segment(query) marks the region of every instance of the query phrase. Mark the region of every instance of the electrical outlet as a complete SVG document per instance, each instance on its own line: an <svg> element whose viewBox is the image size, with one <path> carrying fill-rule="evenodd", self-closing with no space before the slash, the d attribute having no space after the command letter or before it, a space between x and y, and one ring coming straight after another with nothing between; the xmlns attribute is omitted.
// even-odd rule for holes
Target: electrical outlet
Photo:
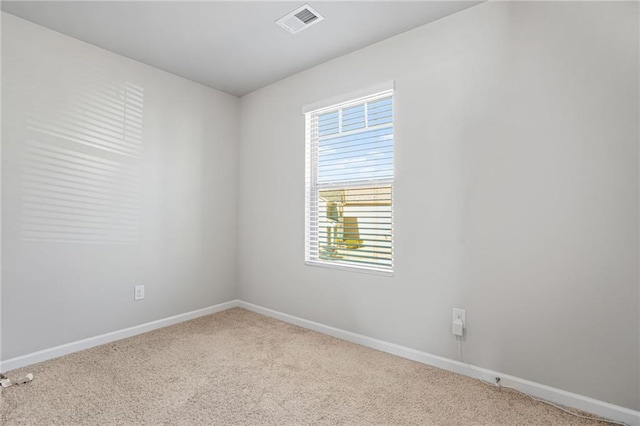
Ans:
<svg viewBox="0 0 640 426"><path fill-rule="evenodd" d="M134 300L140 300L144 299L145 295L144 296L145 290L144 285L138 285L134 287Z"/></svg>
<svg viewBox="0 0 640 426"><path fill-rule="evenodd" d="M462 320L464 326L466 329L466 311L465 309L457 308L453 308L453 312L452 321L454 321L458 319Z"/></svg>

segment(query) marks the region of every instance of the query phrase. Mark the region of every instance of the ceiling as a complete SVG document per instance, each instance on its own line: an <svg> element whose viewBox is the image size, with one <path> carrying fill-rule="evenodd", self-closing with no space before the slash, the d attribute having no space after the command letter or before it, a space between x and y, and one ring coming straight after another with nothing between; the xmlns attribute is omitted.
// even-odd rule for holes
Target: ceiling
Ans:
<svg viewBox="0 0 640 426"><path fill-rule="evenodd" d="M436 1L307 1L309 5L323 16L324 20L295 35L290 34L273 22L306 2L300 0L283 2L261 1L211 1L207 2L167 1L1 1L1 9L6 12L152 66L234 95L240 96L313 66L475 5L480 2Z"/></svg>

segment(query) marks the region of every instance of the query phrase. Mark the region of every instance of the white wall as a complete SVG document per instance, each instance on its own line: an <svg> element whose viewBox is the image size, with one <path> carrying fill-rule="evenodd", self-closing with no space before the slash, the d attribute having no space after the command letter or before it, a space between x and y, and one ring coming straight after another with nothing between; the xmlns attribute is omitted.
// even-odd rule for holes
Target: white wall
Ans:
<svg viewBox="0 0 640 426"><path fill-rule="evenodd" d="M583 3L495 2L483 4L285 79L242 98L239 199L239 277L240 299L290 314L450 358L456 358L456 340L450 333L451 307L467 308L466 359L473 364L639 410L638 201L638 6L634 3ZM396 81L396 164L395 277L386 277L304 266L304 122L300 106L392 79Z"/></svg>
<svg viewBox="0 0 640 426"><path fill-rule="evenodd" d="M466 358L474 364L635 409L640 409L638 252L638 6L634 3L493 3L479 6L322 65L248 95L241 102L242 134L239 138L239 100L2 13L2 360L240 297L247 302L455 359L455 340L449 331L452 306L467 308ZM304 123L301 105L392 79L396 81L396 272L393 278L304 267ZM60 209L60 200L103 206L103 210ZM132 301L133 284L147 285L145 301ZM71 176L65 189L52 188L50 177ZM142 108L141 137L136 136L135 108ZM130 152L126 155L112 142L121 138ZM101 111L89 117L75 111ZM235 167L239 139L240 170ZM104 177L105 167L119 173ZM102 177L87 181L87 173Z"/></svg>
<svg viewBox="0 0 640 426"><path fill-rule="evenodd" d="M2 18L2 284L2 360L50 347L235 299L236 295L237 142L239 135L239 99L144 65L3 13ZM146 285L146 300L133 302L133 285Z"/></svg>

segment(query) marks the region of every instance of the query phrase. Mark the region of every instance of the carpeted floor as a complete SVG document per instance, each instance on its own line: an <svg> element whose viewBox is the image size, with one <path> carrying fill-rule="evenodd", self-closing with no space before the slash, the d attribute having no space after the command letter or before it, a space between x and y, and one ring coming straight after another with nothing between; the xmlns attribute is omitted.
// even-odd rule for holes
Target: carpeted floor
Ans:
<svg viewBox="0 0 640 426"><path fill-rule="evenodd" d="M475 380L320 334L241 309L236 308L14 371L7 374L13 378L32 372L36 378L29 384L2 389L0 404L0 425L129 425L152 424L201 425L536 425L592 425L604 423L579 419L510 391L490 388Z"/></svg>

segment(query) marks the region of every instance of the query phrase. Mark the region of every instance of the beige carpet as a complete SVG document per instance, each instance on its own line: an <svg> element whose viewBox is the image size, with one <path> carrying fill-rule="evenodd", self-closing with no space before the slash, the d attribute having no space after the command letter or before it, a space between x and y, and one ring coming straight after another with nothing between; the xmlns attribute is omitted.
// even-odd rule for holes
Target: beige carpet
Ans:
<svg viewBox="0 0 640 426"><path fill-rule="evenodd" d="M593 425L602 423L576 418L507 390L494 389L468 378L320 334L237 308L10 372L9 376L14 378L32 371L36 378L29 384L1 390L0 425L104 425L108 424L247 425L519 425Z"/></svg>

